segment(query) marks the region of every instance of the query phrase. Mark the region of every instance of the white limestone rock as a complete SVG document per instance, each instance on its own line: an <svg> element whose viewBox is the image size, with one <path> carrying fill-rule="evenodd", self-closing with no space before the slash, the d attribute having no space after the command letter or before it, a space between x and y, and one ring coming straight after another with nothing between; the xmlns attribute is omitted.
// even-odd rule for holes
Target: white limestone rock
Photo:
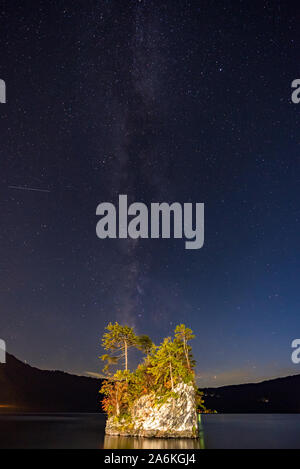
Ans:
<svg viewBox="0 0 300 469"><path fill-rule="evenodd" d="M133 436L169 438L197 438L198 434L198 428L196 408L195 391L193 386L183 383L175 387L176 398L171 398L165 403L161 405L154 405L154 395L145 395L138 399L132 406L130 419L119 421L113 417L108 418L106 425L106 434L110 435Z"/></svg>

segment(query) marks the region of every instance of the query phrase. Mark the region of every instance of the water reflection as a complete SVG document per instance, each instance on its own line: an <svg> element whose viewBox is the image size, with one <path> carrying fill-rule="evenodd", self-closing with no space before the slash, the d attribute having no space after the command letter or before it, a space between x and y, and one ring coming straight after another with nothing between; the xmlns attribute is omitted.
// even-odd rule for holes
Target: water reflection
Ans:
<svg viewBox="0 0 300 469"><path fill-rule="evenodd" d="M199 441L198 439L199 443L200 449L205 449L204 429L203 426L202 421L201 414L198 414L198 423Z"/></svg>
<svg viewBox="0 0 300 469"><path fill-rule="evenodd" d="M0 448L64 448L71 449L80 448L85 449L94 448L117 449L175 449L179 450L189 449L193 450L200 449L232 448L237 449L257 448L278 449L300 449L300 414L260 414L256 415L226 414L208 414L199 416L199 436L198 440L188 439L158 439L119 437L105 436L105 415L95 414L0 414Z"/></svg>
<svg viewBox="0 0 300 469"><path fill-rule="evenodd" d="M204 445L202 447L203 439L171 439L149 438L139 438L116 436L105 436L103 449L171 449L177 449L181 450L192 449L204 449Z"/></svg>

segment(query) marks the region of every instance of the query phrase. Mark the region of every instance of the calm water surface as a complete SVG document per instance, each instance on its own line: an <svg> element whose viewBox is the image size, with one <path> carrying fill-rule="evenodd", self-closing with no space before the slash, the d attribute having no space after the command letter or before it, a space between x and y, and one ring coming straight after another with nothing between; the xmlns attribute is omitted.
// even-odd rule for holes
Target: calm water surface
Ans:
<svg viewBox="0 0 300 469"><path fill-rule="evenodd" d="M198 440L180 439L152 439L117 437L109 437L104 435L105 421L105 416L101 414L48 414L30 415L5 414L0 416L0 448L79 448L132 449L203 449L226 448L294 448L300 449L300 414L291 415L287 414L256 415L202 415Z"/></svg>

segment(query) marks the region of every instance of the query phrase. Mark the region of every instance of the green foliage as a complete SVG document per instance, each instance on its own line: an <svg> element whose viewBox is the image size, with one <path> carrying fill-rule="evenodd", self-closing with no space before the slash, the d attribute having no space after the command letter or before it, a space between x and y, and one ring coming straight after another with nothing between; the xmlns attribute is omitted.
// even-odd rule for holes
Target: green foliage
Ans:
<svg viewBox="0 0 300 469"><path fill-rule="evenodd" d="M181 343L182 343L184 353L186 361L186 364L190 372L195 364L194 360L193 359L191 351L191 347L188 345L188 341L189 341L195 338L195 335L193 335L193 331L185 326L186 325L182 324L176 327L175 332L175 340Z"/></svg>
<svg viewBox="0 0 300 469"><path fill-rule="evenodd" d="M110 415L114 415L120 423L129 419L131 406L143 395L152 395L155 404L160 405L172 397L175 401L177 397L175 390L177 384L182 383L191 384L196 389L194 369L195 365L191 347L188 342L195 337L191 329L187 328L182 324L176 327L174 338L169 337L164 339L160 346L155 346L147 335L136 336L132 327L118 325L117 321L115 324L109 323L103 336L102 347L112 353L101 356L102 360L107 361L106 370L111 365L115 365L121 357L125 359L125 370L119 370L112 376L104 382L100 391L104 396L102 403L103 409ZM128 350L132 346L145 353L145 359L132 373L128 369ZM202 412L206 411L201 394L197 392L197 405Z"/></svg>
<svg viewBox="0 0 300 469"><path fill-rule="evenodd" d="M195 335L194 335L192 330L188 328L183 324L179 325L177 325L174 332L175 338L180 340L183 341L185 340L187 342L195 338Z"/></svg>
<svg viewBox="0 0 300 469"><path fill-rule="evenodd" d="M136 347L146 355L149 355L154 348L155 346L151 339L146 335L140 335L142 336L138 336L136 342Z"/></svg>
<svg viewBox="0 0 300 469"><path fill-rule="evenodd" d="M173 340L169 337L164 339L164 340L156 352L150 359L150 366L148 372L154 376L155 384L158 386L159 390L168 389L174 390L175 386L180 382L189 382L193 380L193 375L187 367L185 361L185 357L181 343Z"/></svg>
<svg viewBox="0 0 300 469"><path fill-rule="evenodd" d="M104 367L104 371L108 371L110 366L116 364L122 357L124 360L124 366L125 370L128 370L128 352L129 348L133 347L137 347L137 337L134 332L132 327L126 326L120 326L117 321L115 324L109 323L106 329L109 332L104 333L102 340L102 345L105 350L109 350L112 353L117 353L117 355L112 355L106 354L101 357L102 361L107 361L107 365Z"/></svg>

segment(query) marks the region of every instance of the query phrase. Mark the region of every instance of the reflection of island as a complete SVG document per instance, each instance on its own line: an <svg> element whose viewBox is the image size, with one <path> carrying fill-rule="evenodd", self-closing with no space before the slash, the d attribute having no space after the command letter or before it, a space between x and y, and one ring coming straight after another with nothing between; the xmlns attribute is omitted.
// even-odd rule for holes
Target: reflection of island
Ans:
<svg viewBox="0 0 300 469"><path fill-rule="evenodd" d="M188 438L182 439L177 439L169 438L171 439L161 438L147 438L147 439L140 437L140 438L116 436L110 436L106 435L104 439L104 444L103 449L175 449L179 450L196 449L204 449L204 443L203 439L192 439Z"/></svg>

